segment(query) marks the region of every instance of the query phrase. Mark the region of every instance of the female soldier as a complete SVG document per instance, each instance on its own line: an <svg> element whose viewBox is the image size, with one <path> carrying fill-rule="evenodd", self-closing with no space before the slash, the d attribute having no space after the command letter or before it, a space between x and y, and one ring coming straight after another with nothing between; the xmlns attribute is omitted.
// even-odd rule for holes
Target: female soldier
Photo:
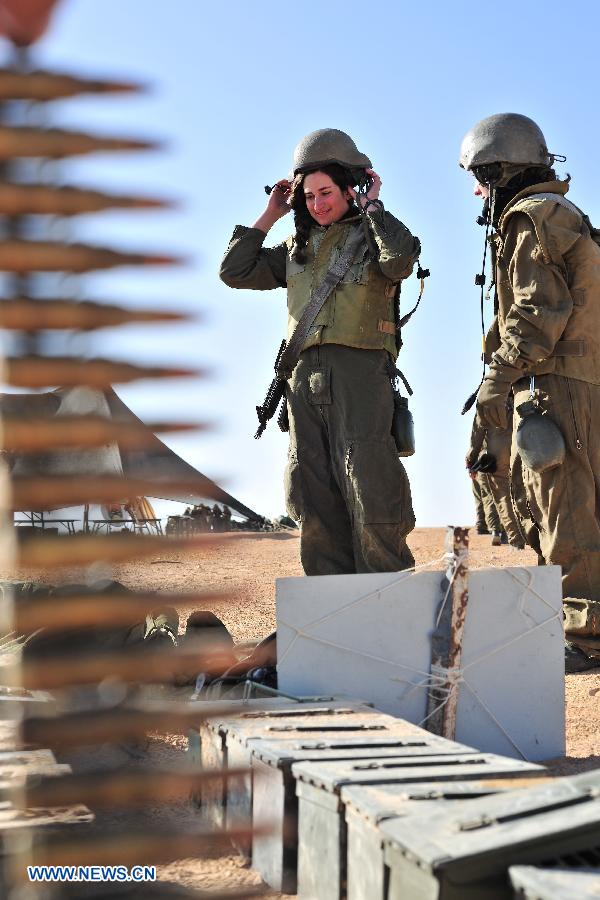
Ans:
<svg viewBox="0 0 600 900"><path fill-rule="evenodd" d="M288 341L313 296L351 241L363 237L343 277L337 281L311 325L286 390L291 436L285 489L289 514L301 522L301 559L306 575L402 570L415 563L405 539L414 526L410 487L391 434L394 403L391 380L397 355L395 303L399 282L410 275L421 244L378 200L382 181L348 135L335 129L323 129L307 135L294 151L294 181L280 180L271 193L265 210L251 228L237 225L221 266L220 277L229 287L264 290L288 287ZM273 248L263 248L266 233L290 208L294 211L295 235ZM354 188L367 174L370 180L369 192L358 194Z"/></svg>

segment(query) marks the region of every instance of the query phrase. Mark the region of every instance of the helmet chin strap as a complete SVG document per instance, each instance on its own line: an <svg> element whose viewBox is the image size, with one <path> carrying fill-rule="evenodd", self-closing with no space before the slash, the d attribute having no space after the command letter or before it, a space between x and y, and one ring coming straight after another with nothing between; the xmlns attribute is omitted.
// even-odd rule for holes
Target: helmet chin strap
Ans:
<svg viewBox="0 0 600 900"><path fill-rule="evenodd" d="M483 367L480 381L476 389L466 400L461 411L461 415L465 414L471 409L475 402L480 388L484 380L486 364L485 359L485 325L484 308L487 256L490 230L493 219L495 191L491 184L487 182L489 194L484 203L482 214L475 219L478 225L485 226L484 246L481 272L475 276L475 285L480 287L480 310L482 337L482 351L481 356Z"/></svg>
<svg viewBox="0 0 600 900"><path fill-rule="evenodd" d="M378 259L378 251L370 232L366 211L368 205L375 206L379 209L383 209L383 203L379 200L369 200L368 195L372 182L365 170L362 170L357 182L356 189L356 205L361 216L362 226L364 231L370 258L373 259ZM361 200L365 201L364 205Z"/></svg>
<svg viewBox="0 0 600 900"><path fill-rule="evenodd" d="M480 287L480 312L481 316L483 373L479 386L469 397L463 406L462 414L466 413L474 404L480 387L485 377L485 332L484 309L487 253L491 229L497 227L498 221L508 200L506 191L502 197L502 189L507 187L515 176L524 171L527 167L521 164L496 163L483 167L475 167L473 173L480 183L488 188L488 197L485 202L482 215L476 220L479 225L485 225L485 233L483 259L481 273L475 276L475 284Z"/></svg>

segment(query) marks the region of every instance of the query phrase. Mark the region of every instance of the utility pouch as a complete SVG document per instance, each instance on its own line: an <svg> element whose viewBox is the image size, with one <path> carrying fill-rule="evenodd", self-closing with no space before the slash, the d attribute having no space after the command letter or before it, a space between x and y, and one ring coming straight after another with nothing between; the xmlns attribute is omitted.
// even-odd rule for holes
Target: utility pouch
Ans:
<svg viewBox="0 0 600 900"><path fill-rule="evenodd" d="M388 372L392 389L394 407L392 420L391 433L397 448L398 456L403 457L412 456L415 452L414 419L408 407L408 398L402 396L399 389L399 379L403 382L408 394L412 396L412 389L401 371L388 358Z"/></svg>
<svg viewBox="0 0 600 900"><path fill-rule="evenodd" d="M407 457L412 456L415 452L415 446L414 423L413 417L408 407L408 398L401 396L398 390L394 390L394 408L391 432L395 442L399 457Z"/></svg>

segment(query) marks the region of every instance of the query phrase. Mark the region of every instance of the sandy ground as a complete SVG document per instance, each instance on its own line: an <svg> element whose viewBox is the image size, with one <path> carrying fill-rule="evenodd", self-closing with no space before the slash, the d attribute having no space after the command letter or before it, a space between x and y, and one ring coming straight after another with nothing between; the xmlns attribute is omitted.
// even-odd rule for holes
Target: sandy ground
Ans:
<svg viewBox="0 0 600 900"><path fill-rule="evenodd" d="M271 534L245 534L241 536L227 536L221 544L209 552L167 553L149 561L124 565L114 570L113 576L131 588L164 591L227 591L227 599L198 604L196 608L210 609L222 618L237 642L261 639L275 629L275 579L279 577L301 575L298 534L282 532ZM567 757L549 763L553 774L570 774L600 766L600 673L567 676L566 682ZM209 845L204 850L203 858L180 860L160 869L160 878L203 889L248 888L261 884L257 873L245 867L237 855L225 855ZM508 547L491 548L490 537L471 535L470 564L471 568L536 564L532 551L518 551ZM445 529L416 529L409 541L418 566L438 560L433 567L441 569ZM178 736L154 736L149 740L145 762L176 763L185 751L185 740ZM170 806L144 811L149 820L175 823L180 827L198 824L197 811L191 803L179 801ZM179 609L182 628L190 608Z"/></svg>
<svg viewBox="0 0 600 900"><path fill-rule="evenodd" d="M238 539L228 539L210 554L170 554L142 564L131 564L116 570L116 577L128 586L161 590L228 590L229 599L205 605L221 617L237 641L258 640L275 629L275 578L301 574L298 536L288 533L268 534L245 535ZM600 673L566 676L567 757L551 762L549 766L554 774L570 774L600 766ZM161 868L162 877L204 889L237 886L241 889L261 883L256 873L246 868L236 855L223 856L209 851L208 857L201 860L183 860ZM535 564L535 555L530 551L520 551L507 547L491 547L490 537L471 534L470 563L471 568ZM409 542L418 566L443 557L445 529L415 529ZM149 745L152 756L170 756L175 760L184 748L182 738L157 738ZM195 808L186 803L160 813L167 816L176 815L180 825L184 818L195 822ZM182 624L190 609L181 608ZM442 568L441 560L434 568Z"/></svg>

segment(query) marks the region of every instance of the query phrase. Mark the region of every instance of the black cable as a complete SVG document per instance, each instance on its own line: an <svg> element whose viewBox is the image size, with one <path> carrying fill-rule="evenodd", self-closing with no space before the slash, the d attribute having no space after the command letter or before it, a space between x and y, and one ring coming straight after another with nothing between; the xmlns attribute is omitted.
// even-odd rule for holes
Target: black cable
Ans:
<svg viewBox="0 0 600 900"><path fill-rule="evenodd" d="M475 276L475 284L480 287L480 309L481 327L483 339L485 339L485 322L484 309L487 255L490 229L493 216L493 199L491 204L487 199L484 205L483 215L477 218L477 223L481 225L485 225L485 234L481 273ZM461 415L466 414L472 407L476 400L480 388L485 378L485 353L482 346L482 375L479 383L476 389L466 400L461 411ZM493 198L493 191L490 185L489 188Z"/></svg>

